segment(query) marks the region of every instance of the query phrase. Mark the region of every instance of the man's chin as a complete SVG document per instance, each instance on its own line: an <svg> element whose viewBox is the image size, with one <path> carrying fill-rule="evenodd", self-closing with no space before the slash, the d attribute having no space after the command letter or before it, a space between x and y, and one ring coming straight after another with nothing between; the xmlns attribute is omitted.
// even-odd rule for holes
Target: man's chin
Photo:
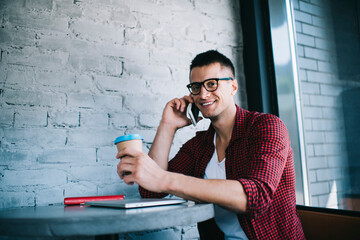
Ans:
<svg viewBox="0 0 360 240"><path fill-rule="evenodd" d="M213 114L207 113L203 114L205 113L202 113L202 117L205 119L207 119L212 120L216 118L217 117L213 116Z"/></svg>
<svg viewBox="0 0 360 240"><path fill-rule="evenodd" d="M200 110L202 117L207 119L211 117L210 114L209 114L205 112L205 113L201 111Z"/></svg>

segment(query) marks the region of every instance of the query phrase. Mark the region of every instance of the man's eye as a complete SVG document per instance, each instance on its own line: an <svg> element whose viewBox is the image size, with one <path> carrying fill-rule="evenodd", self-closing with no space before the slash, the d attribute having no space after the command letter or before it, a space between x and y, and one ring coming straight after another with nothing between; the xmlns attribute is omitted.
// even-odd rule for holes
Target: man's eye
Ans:
<svg viewBox="0 0 360 240"><path fill-rule="evenodd" d="M210 81L209 83L208 81L206 85L209 87L213 87L216 86L216 82Z"/></svg>
<svg viewBox="0 0 360 240"><path fill-rule="evenodd" d="M196 84L197 85L193 85L192 88L193 91L196 91L200 89L200 85Z"/></svg>

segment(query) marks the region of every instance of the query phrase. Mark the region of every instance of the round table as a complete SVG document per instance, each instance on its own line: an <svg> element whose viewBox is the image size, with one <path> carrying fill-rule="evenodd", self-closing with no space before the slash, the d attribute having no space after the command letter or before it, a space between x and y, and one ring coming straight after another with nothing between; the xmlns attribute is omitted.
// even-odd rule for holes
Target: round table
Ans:
<svg viewBox="0 0 360 240"><path fill-rule="evenodd" d="M123 209L99 207L87 206L54 206L30 207L0 210L0 235L5 236L46 237L87 236L97 236L97 239L115 239L119 233L123 233L152 230L191 224L207 220L214 217L214 209L213 204L195 204L190 202L185 204L164 206L129 209Z"/></svg>

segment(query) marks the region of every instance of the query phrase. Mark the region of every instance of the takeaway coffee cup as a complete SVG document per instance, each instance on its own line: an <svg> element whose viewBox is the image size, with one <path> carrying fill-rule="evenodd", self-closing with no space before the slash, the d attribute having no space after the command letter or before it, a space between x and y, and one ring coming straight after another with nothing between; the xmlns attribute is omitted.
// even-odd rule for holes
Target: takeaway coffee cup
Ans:
<svg viewBox="0 0 360 240"><path fill-rule="evenodd" d="M131 135L126 135L118 137L114 142L114 144L117 146L118 152L126 147L130 147L135 149L138 151L142 151L142 144L143 138L141 135L137 134L129 134ZM125 172L124 171L123 176L131 174L131 172Z"/></svg>
<svg viewBox="0 0 360 240"><path fill-rule="evenodd" d="M118 137L116 139L113 143L117 146L118 152L126 147L130 147L135 149L138 151L142 151L142 147L143 137L139 134L129 134L131 135L126 135Z"/></svg>

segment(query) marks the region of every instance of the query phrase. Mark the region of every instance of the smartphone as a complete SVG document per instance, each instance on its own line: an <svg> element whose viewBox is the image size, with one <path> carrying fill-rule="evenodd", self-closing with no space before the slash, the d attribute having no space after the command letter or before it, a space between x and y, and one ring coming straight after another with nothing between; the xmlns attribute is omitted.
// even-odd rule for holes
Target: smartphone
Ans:
<svg viewBox="0 0 360 240"><path fill-rule="evenodd" d="M187 107L186 116L187 114L187 116L191 121L194 127L195 126L196 126L199 115L199 110L195 104L189 103Z"/></svg>

